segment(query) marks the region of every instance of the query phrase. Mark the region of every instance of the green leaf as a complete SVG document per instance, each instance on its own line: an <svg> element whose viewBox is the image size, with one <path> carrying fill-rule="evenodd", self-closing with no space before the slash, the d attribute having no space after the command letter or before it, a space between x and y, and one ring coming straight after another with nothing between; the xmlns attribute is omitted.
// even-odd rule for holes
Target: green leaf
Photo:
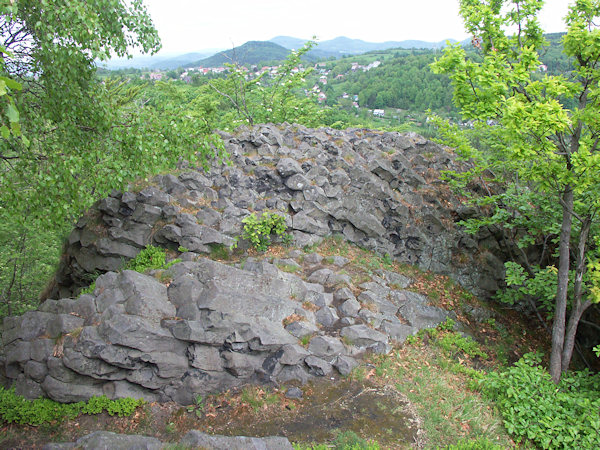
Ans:
<svg viewBox="0 0 600 450"><path fill-rule="evenodd" d="M0 81L4 82L5 85L9 88L13 90L18 90L18 91L22 90L22 85L18 82L10 78L2 76L0 76Z"/></svg>
<svg viewBox="0 0 600 450"><path fill-rule="evenodd" d="M6 114L10 122L15 123L19 122L19 113L16 107L11 103L10 102L7 106Z"/></svg>

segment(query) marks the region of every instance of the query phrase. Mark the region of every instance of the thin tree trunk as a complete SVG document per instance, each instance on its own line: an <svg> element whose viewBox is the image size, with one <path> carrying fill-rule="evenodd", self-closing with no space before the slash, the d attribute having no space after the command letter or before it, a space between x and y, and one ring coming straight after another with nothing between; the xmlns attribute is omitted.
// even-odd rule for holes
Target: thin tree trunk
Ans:
<svg viewBox="0 0 600 450"><path fill-rule="evenodd" d="M573 305L567 328L561 359L561 370L563 373L567 371L569 367L575 343L576 334L579 322L583 313L592 304L589 300L582 303L583 287L583 279L586 269L586 265L585 256L592 219L588 216L583 220L579 237L577 252L577 260L574 284Z"/></svg>
<svg viewBox="0 0 600 450"><path fill-rule="evenodd" d="M577 306L573 308L569 320L562 353L561 369L562 373L566 372L568 370L572 356L575 344L575 339L578 325L582 315L591 304L592 303L588 300L583 303L577 302Z"/></svg>
<svg viewBox="0 0 600 450"><path fill-rule="evenodd" d="M550 374L554 382L558 383L560 379L562 371L562 357L565 335L566 313L569 277L570 257L570 242L572 226L572 215L574 200L573 191L571 185L566 185L562 197L563 216L562 220L559 245L559 261L554 320L552 332L552 346L550 364Z"/></svg>

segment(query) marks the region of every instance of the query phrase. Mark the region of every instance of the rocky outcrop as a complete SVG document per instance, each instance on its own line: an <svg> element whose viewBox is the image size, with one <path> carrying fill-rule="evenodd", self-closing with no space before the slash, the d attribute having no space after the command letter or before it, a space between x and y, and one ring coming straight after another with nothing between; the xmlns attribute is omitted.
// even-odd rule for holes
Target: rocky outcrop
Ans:
<svg viewBox="0 0 600 450"><path fill-rule="evenodd" d="M402 342L421 328L434 326L450 316L421 295L407 290L412 281L397 273L380 271L356 283L344 269L349 260L340 256L326 259L315 253L293 250L281 260L262 261L250 258L234 267L205 258L209 253L229 247L241 233L242 219L252 212L273 211L284 216L299 249L318 242L326 236L338 235L365 248L452 277L476 293L485 295L495 290L502 274L501 251L493 236L467 237L453 223L467 212L437 177L440 170L458 167L451 153L419 136L354 130L310 130L295 126L280 128L268 125L222 135L233 164L213 168L207 174L185 165L178 175L161 175L137 192L116 192L99 202L72 231L56 281L55 295L34 311L4 320L0 375L26 397L47 396L64 403L104 394L111 398L131 397L191 404L197 396L252 383L304 382L312 378L351 373L363 351L388 352L393 341ZM184 252L170 271L145 274L119 269L149 243ZM94 292L71 298L99 272Z"/></svg>
<svg viewBox="0 0 600 450"><path fill-rule="evenodd" d="M312 130L297 126L265 125L221 135L231 158L231 165L214 166L207 172L184 165L178 176L171 174L157 177L138 192L116 192L99 202L77 225L70 236L56 280L57 286L50 298L71 296L90 283L90 278L99 273L118 270L126 260L135 256L141 248L151 243L176 249L180 246L197 253L209 253L215 246L232 244L243 228L241 220L251 212L274 211L284 215L299 247L312 244L329 235L338 234L353 243L423 269L450 276L477 295L487 297L496 290L503 277L503 252L493 235L483 233L475 237L466 235L455 226L455 222L472 214L438 177L441 170L461 169L451 152L417 135L352 129L344 131L329 129Z"/></svg>
<svg viewBox="0 0 600 450"><path fill-rule="evenodd" d="M236 267L200 257L173 265L167 272L154 274L160 279L128 270L101 275L96 281L94 292L75 299L47 300L38 310L5 319L2 338L4 349L4 373L10 384L15 383L17 393L29 397L47 396L61 402L86 400L92 396L105 395L111 398L134 397L154 401L172 401L191 405L197 396L221 391L250 383L277 384L292 381L303 383L315 377L349 374L365 351L387 353L392 342L402 342L423 327L435 326L450 316L448 312L430 305L426 297L407 290L411 280L396 273L382 270L357 286L343 273L348 260L340 257L323 259L319 254L292 250L286 259L263 260L249 259ZM278 267L299 267L297 274L281 271Z"/></svg>
<svg viewBox="0 0 600 450"><path fill-rule="evenodd" d="M123 450L136 449L159 450L165 448L197 448L211 450L289 450L294 449L286 437L274 437L274 436L259 438L255 437L210 435L196 430L191 430L176 444L164 443L156 438L144 436L118 434L106 431L98 431L82 437L73 443L63 443L49 444L43 447L44 450L64 450L68 449L97 450Z"/></svg>

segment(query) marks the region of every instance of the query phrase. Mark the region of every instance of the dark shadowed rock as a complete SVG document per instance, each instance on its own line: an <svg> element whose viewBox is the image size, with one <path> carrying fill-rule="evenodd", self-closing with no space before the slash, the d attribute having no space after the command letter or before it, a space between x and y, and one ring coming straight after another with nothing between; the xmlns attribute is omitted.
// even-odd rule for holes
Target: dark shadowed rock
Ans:
<svg viewBox="0 0 600 450"><path fill-rule="evenodd" d="M315 356L308 356L304 361L309 369L309 373L318 377L327 376L331 374L333 369L332 365L323 359Z"/></svg>
<svg viewBox="0 0 600 450"><path fill-rule="evenodd" d="M350 374L354 368L358 367L359 363L353 358L349 356L339 355L336 359L333 365L338 371L341 375L346 376Z"/></svg>
<svg viewBox="0 0 600 450"><path fill-rule="evenodd" d="M344 346L340 340L336 338L328 336L315 336L310 342L308 349L309 352L317 356L322 357L334 357L345 354L346 350Z"/></svg>
<svg viewBox="0 0 600 450"><path fill-rule="evenodd" d="M152 437L133 435L118 434L106 431L96 431L79 439L73 444L48 444L43 448L49 450L54 450L74 448L86 450L130 450L132 449L157 450L163 449L163 445L159 439Z"/></svg>

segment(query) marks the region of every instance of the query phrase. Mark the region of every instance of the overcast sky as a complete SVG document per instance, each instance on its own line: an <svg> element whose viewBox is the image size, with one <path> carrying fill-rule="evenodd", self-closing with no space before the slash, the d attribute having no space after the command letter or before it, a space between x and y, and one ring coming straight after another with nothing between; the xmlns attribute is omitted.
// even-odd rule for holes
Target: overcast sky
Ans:
<svg viewBox="0 0 600 450"><path fill-rule="evenodd" d="M206 49L223 49L241 45L250 40L266 40L282 35L306 39L316 36L320 40L327 40L340 36L344 36L371 42L398 41L412 39L430 41L450 39L462 40L468 37L458 14L458 0L384 0L372 1L340 0L143 0L162 38L163 48L160 54L200 51ZM540 18L545 32L565 31L562 19L567 13L568 0L548 0Z"/></svg>

